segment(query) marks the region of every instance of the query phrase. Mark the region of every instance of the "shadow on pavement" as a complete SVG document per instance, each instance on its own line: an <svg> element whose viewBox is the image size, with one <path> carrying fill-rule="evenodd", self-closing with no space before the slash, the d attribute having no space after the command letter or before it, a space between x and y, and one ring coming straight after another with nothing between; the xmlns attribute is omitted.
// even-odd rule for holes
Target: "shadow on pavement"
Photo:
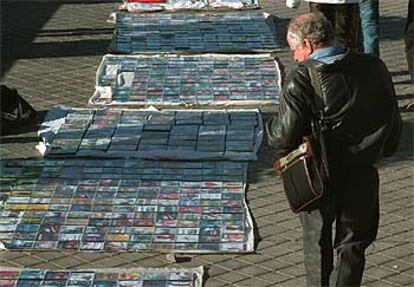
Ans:
<svg viewBox="0 0 414 287"><path fill-rule="evenodd" d="M121 3L121 1L119 0L61 0L63 1L59 1L59 3L64 4L81 4L85 5L90 4L109 3ZM42 0L38 0L40 1Z"/></svg>
<svg viewBox="0 0 414 287"><path fill-rule="evenodd" d="M73 36L80 36L93 35L112 34L113 32L113 28L75 28L73 29L44 29L38 32L37 35L38 38L44 37L48 37Z"/></svg>
<svg viewBox="0 0 414 287"><path fill-rule="evenodd" d="M414 93L408 93L406 94L400 94L396 96L398 100L410 99L414 99ZM412 83L408 80L405 81L397 83L393 83L396 84L407 84Z"/></svg>
<svg viewBox="0 0 414 287"><path fill-rule="evenodd" d="M68 41L62 42L40 43L33 43L29 45L23 46L16 50L14 59L22 59L45 58L62 57L85 56L102 55L106 53L110 40L83 40L79 41Z"/></svg>
<svg viewBox="0 0 414 287"><path fill-rule="evenodd" d="M252 219L253 231L254 243L253 252L254 250L255 254L258 249L259 244L262 240L262 238L260 234L257 221L253 213L251 212L250 211L251 221ZM250 206L250 202L246 197L246 202L247 206ZM249 189L247 187L246 191L248 192Z"/></svg>
<svg viewBox="0 0 414 287"><path fill-rule="evenodd" d="M409 75L409 71L407 70L404 70L400 71L390 71L391 75L394 76L398 76Z"/></svg>
<svg viewBox="0 0 414 287"><path fill-rule="evenodd" d="M34 143L39 141L40 139L39 137L35 136L29 136L25 137L21 136L13 137L5 136L7 137L1 137L0 140L0 145L2 144L21 143Z"/></svg>
<svg viewBox="0 0 414 287"><path fill-rule="evenodd" d="M396 17L380 16L380 41L383 40L399 40L403 38L404 27L406 19L407 18L401 17Z"/></svg>
<svg viewBox="0 0 414 287"><path fill-rule="evenodd" d="M44 37L73 36L98 35L112 33L112 29L91 29L87 28L83 29L63 30L41 30L61 5L68 4L90 4L120 2L115 0L96 0L72 1L68 0L58 1L54 0L50 1L31 0L25 1L12 0L0 1L1 32L1 55L0 76L3 77L17 59L25 58L48 57L59 57L101 54L106 51L109 41L92 40L46 43L32 43L37 36Z"/></svg>
<svg viewBox="0 0 414 287"><path fill-rule="evenodd" d="M272 163L275 152L275 149L267 144L267 135L265 126L270 117L274 116L274 112L262 112L262 116L264 128L263 135L262 143L259 149L257 156L258 156L258 160L249 164L255 166L249 169L249 171L253 171L249 175L249 183L258 182L258 178L260 173L267 172L271 172L273 175Z"/></svg>
<svg viewBox="0 0 414 287"><path fill-rule="evenodd" d="M401 134L400 142L396 155L403 158L409 158L413 156L414 154L414 139L413 134L414 122L414 118L411 114L407 113L402 115L403 119L402 133Z"/></svg>
<svg viewBox="0 0 414 287"><path fill-rule="evenodd" d="M207 285L206 284L207 280L212 276L209 275L209 271L211 268L207 266L205 266L204 269L202 281L202 285L203 287Z"/></svg>
<svg viewBox="0 0 414 287"><path fill-rule="evenodd" d="M16 59L15 49L20 46L30 44L33 40L38 32L58 9L62 3L46 1L45 2L35 1L0 1L1 29L1 42L2 46L1 53L1 77L11 67Z"/></svg>

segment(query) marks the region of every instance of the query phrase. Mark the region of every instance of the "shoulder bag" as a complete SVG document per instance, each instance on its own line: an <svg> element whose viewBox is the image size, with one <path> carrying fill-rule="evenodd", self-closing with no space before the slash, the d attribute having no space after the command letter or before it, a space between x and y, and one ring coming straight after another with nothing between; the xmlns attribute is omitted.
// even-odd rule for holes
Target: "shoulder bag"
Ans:
<svg viewBox="0 0 414 287"><path fill-rule="evenodd" d="M323 113L323 105L318 107L315 97L322 97L320 83L317 77L317 72L313 69L308 67L312 85L315 91L315 95L312 95L311 106L312 104L313 117L311 122L312 134L304 137L301 145L286 156L274 162L273 166L280 177L289 203L292 211L296 213L303 211L310 211L316 209L320 206L322 198L327 189L329 175L325 136L327 129L324 122Z"/></svg>

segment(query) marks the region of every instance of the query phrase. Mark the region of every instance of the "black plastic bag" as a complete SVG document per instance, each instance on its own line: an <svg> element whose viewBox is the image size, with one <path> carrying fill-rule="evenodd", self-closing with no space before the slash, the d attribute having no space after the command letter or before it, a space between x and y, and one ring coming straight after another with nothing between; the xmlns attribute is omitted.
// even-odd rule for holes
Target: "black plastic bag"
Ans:
<svg viewBox="0 0 414 287"><path fill-rule="evenodd" d="M6 135L12 132L17 130L26 124L30 120L35 116L36 112L33 107L22 98L18 93L16 89L11 89L5 85L1 85L0 96L0 108L1 112L0 121L0 135Z"/></svg>

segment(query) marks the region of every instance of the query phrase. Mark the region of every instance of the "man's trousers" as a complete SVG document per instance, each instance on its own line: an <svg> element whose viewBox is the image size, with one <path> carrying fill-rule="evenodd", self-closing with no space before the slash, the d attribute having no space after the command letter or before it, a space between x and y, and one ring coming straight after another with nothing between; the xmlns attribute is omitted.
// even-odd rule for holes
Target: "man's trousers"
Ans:
<svg viewBox="0 0 414 287"><path fill-rule="evenodd" d="M362 279L365 262L365 250L376 238L379 219L379 179L377 169L372 166L368 167L349 169L334 170L332 174L333 180L330 191L332 198L319 209L309 212L300 212L300 218L303 229L303 238L307 287L330 286L360 286ZM335 236L333 239L333 226L335 222ZM336 252L336 261L334 264L334 252Z"/></svg>

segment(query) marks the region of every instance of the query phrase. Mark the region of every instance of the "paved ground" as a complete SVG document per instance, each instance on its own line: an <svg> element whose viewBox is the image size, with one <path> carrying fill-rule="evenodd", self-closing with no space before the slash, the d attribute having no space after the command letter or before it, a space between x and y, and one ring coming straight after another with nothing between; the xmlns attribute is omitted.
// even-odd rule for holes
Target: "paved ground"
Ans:
<svg viewBox="0 0 414 287"><path fill-rule="evenodd" d="M58 104L80 107L85 106L94 89L95 73L111 37L113 27L105 21L118 5L115 1L75 0L49 1L1 1L1 37L2 41L1 82L15 87L37 110L46 110ZM106 253L58 252L33 252L1 251L0 256L0 266L11 266L54 269L59 268L128 267L194 266L205 265L207 273L205 286L304 286L304 273L300 226L297 218L290 211L270 168L272 151L264 144L259 154L260 159L249 167L249 187L247 195L249 204L257 229L257 247L255 253L243 255L199 255L180 257L181 263L172 265L164 255L153 253ZM380 163L381 185L381 220L378 240L369 250L363 286L414 286L414 221L413 168L412 164L413 138L412 129L414 118L404 107L413 101L414 88L408 81L402 33L406 12L407 0L381 0L381 53L392 74L401 107L404 112L404 133L398 154ZM37 139L32 126L23 131L1 139L0 148L1 157L16 158L38 156L33 147ZM290 10L284 7L284 1L264 0L262 6L264 10L276 14L280 19L280 35L292 15L308 10L305 4L298 10ZM280 58L288 70L294 67L287 49L280 53Z"/></svg>

